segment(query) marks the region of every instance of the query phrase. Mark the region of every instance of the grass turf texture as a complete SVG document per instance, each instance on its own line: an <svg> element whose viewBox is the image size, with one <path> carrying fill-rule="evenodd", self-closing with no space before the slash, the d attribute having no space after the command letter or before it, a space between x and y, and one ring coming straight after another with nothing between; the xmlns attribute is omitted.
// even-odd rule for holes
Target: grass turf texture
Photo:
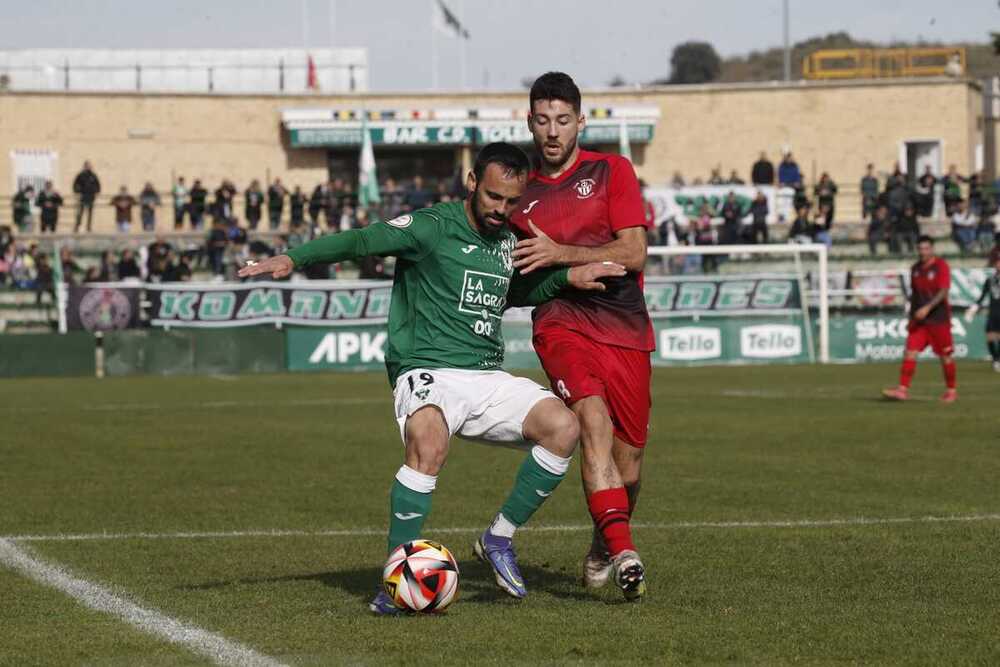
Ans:
<svg viewBox="0 0 1000 667"><path fill-rule="evenodd" d="M654 526L635 530L650 575L650 597L641 605L626 605L612 588L589 595L577 584L579 563L590 537L585 530L521 532L516 541L530 593L520 604L500 593L471 553L472 540L503 500L522 457L519 453L454 440L424 535L452 547L462 568L460 599L444 617L377 619L365 613L382 565L388 489L402 458L388 388L380 374L0 381L0 535L212 531L374 529L370 534L21 542L36 555L171 615L293 664L368 663L607 663L758 662L997 663L1000 659L1000 575L995 563L1000 521L787 527L681 527L680 523L1000 514L997 378L984 363L959 366L960 402L948 407L935 403L942 385L936 364L922 363L911 403L888 405L875 397L896 378L894 366L661 369L655 373L652 431L637 521ZM202 664L202 660L0 567L0 664ZM576 469L530 525L587 526Z"/></svg>

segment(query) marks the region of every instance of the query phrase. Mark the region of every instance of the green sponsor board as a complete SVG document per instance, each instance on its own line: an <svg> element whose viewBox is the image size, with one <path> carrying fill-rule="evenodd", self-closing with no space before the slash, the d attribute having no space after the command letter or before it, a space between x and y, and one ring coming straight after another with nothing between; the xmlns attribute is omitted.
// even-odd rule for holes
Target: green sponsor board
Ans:
<svg viewBox="0 0 1000 667"><path fill-rule="evenodd" d="M906 317L879 315L868 316L850 315L834 315L830 321L830 355L832 361L849 362L894 362L902 359L908 332L907 327L908 321ZM951 323L956 358L985 358L987 354L985 338L985 315L981 313L969 324L961 316L953 315ZM934 357L929 347L923 353L923 358Z"/></svg>
<svg viewBox="0 0 1000 667"><path fill-rule="evenodd" d="M524 120L503 122L471 124L412 122L377 124L368 125L373 145L435 145L439 146L476 144L481 145L498 141L524 144L532 142L532 136ZM346 127L301 128L289 130L290 146L297 148L336 146L362 146L362 128L356 123ZM621 128L620 124L590 124L585 127L581 139L581 143L616 143L620 141ZM654 124L627 124L627 131L630 142L647 143L653 139Z"/></svg>
<svg viewBox="0 0 1000 667"><path fill-rule="evenodd" d="M387 345L387 333L384 325L371 325L341 326L328 328L291 326L285 329L285 351L288 370L297 371L326 370L369 371L384 370L385 353Z"/></svg>
<svg viewBox="0 0 1000 667"><path fill-rule="evenodd" d="M811 360L808 338L800 314L768 316L710 317L671 317L654 320L657 349L652 355L653 366L761 363L803 363Z"/></svg>
<svg viewBox="0 0 1000 667"><path fill-rule="evenodd" d="M655 318L669 314L708 311L741 312L787 310L796 312L801 306L798 282L792 278L781 277L767 278L748 277L742 278L725 278L702 276L697 278L679 278L651 277L646 280L644 291L647 308L651 316Z"/></svg>

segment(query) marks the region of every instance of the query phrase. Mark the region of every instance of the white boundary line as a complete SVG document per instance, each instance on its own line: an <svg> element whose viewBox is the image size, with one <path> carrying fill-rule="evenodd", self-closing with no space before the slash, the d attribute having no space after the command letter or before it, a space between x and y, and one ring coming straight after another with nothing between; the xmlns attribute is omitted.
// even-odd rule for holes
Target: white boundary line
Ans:
<svg viewBox="0 0 1000 667"><path fill-rule="evenodd" d="M252 530L156 533L150 532L120 533L32 534L0 536L0 540L12 542L39 542L140 540L144 539L159 540L305 537L350 537L385 536L386 528L362 527L351 529L305 530L259 529ZM848 526L867 526L913 524L992 522L1000 521L1000 514L985 514L908 517L866 517L745 521L648 523L636 522L631 525L640 530L791 528L814 528ZM593 530L592 523L556 525L526 526L519 529L520 532L580 532ZM483 531L481 527L449 527L427 528L427 534L475 534Z"/></svg>
<svg viewBox="0 0 1000 667"><path fill-rule="evenodd" d="M165 615L155 610L143 607L102 586L74 576L59 566L44 562L10 540L0 538L0 563L43 585L54 588L68 595L87 607L116 617L143 632L183 647L220 665L256 667L283 667L282 663L222 636Z"/></svg>

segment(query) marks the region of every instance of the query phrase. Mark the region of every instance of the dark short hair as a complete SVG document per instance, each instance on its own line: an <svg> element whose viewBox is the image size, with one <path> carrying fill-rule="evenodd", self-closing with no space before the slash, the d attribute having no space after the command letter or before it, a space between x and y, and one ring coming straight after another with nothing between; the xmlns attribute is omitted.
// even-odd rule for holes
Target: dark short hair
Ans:
<svg viewBox="0 0 1000 667"><path fill-rule="evenodd" d="M918 237L918 244L923 243L928 243L933 246L934 245L934 241L932 237L925 234Z"/></svg>
<svg viewBox="0 0 1000 667"><path fill-rule="evenodd" d="M530 91L529 100L530 107L533 111L535 101L541 100L560 100L571 105L575 112L579 113L581 108L581 92L571 77L563 72L550 71L538 77L533 84Z"/></svg>
<svg viewBox="0 0 1000 667"><path fill-rule="evenodd" d="M527 174L530 170L530 160L522 149L512 144L504 142L493 142L480 149L472 169L478 183L481 180L486 169L489 164L497 164L503 167L508 174L519 175Z"/></svg>

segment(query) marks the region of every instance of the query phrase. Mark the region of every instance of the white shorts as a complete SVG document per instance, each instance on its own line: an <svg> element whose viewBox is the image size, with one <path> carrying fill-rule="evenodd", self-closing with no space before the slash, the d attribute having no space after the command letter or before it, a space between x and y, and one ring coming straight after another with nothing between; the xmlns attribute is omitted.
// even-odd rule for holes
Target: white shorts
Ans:
<svg viewBox="0 0 1000 667"><path fill-rule="evenodd" d="M457 435L464 439L509 444L521 444L526 442L523 433L523 424L530 410L541 400L555 397L549 390L529 379L512 375L504 371L482 371L451 369L416 369L399 376L394 391L395 415L405 444L405 424L408 417L419 409L429 405L437 406L443 414L451 435Z"/></svg>

